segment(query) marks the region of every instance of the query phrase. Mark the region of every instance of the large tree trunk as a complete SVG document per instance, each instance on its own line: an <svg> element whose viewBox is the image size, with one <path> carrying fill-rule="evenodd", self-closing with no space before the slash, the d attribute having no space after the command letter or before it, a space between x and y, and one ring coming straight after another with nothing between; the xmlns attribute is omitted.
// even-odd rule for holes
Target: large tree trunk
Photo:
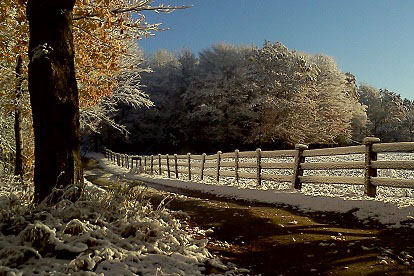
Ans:
<svg viewBox="0 0 414 276"><path fill-rule="evenodd" d="M27 6L27 14L30 30L29 56L30 60L29 67L29 89L32 108L35 140L35 168L34 172L35 194L35 201L39 202L49 194L55 186L60 187L78 183L83 180L83 174L80 153L79 104L77 84L75 79L73 38L72 31L72 13L75 0L29 0Z"/></svg>
<svg viewBox="0 0 414 276"><path fill-rule="evenodd" d="M22 94L21 88L23 79L22 74L22 58L19 54L16 60L16 82L15 117L14 129L15 135L15 150L16 154L15 163L15 175L23 178L23 166L22 145L22 141L21 118L21 108L20 101Z"/></svg>

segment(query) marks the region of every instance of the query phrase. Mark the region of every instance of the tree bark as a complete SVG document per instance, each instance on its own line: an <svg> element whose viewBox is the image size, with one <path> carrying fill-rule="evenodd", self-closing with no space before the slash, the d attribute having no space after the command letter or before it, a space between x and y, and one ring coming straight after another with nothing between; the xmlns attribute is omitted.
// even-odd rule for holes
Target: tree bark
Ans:
<svg viewBox="0 0 414 276"><path fill-rule="evenodd" d="M29 0L27 4L27 17L29 21L30 34L29 51L29 89L32 108L34 133L35 137L35 168L34 173L35 195L35 201L39 202L49 195L55 186L60 187L78 183L83 181L83 173L80 154L79 101L74 65L74 50L72 28L72 12L76 0Z"/></svg>
<svg viewBox="0 0 414 276"><path fill-rule="evenodd" d="M23 174L24 174L23 170L22 141L21 118L21 110L20 101L22 94L21 88L23 79L22 74L22 57L18 54L16 61L16 84L15 107L15 120L14 124L15 140L15 150L16 154L15 159L15 175L23 178Z"/></svg>

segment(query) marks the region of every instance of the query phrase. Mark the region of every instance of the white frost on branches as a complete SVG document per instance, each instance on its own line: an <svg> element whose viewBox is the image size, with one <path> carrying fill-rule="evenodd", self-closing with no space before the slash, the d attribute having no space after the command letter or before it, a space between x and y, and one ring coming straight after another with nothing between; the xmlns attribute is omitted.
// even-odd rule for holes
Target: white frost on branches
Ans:
<svg viewBox="0 0 414 276"><path fill-rule="evenodd" d="M117 81L117 85L110 96L104 97L100 103L96 105L80 109L80 115L81 129L99 133L103 124L106 124L120 131L128 133L127 129L122 125L114 121L114 116L117 112L120 104L125 104L136 108L141 107L148 107L154 105L149 99L148 95L141 90L140 80L142 72L148 72L150 69L143 68L141 65L143 61L143 53L136 43L131 43L127 54L122 57L120 61L121 71Z"/></svg>

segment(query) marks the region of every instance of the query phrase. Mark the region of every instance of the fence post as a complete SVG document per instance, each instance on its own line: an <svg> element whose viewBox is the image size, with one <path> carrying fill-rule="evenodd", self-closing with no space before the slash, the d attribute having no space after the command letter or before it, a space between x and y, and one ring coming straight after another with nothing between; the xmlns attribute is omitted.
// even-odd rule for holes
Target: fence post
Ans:
<svg viewBox="0 0 414 276"><path fill-rule="evenodd" d="M117 165L120 166L121 164L120 158L121 160L119 152L116 157L117 159Z"/></svg>
<svg viewBox="0 0 414 276"><path fill-rule="evenodd" d="M239 182L239 151L237 148L235 151L235 179L238 184Z"/></svg>
<svg viewBox="0 0 414 276"><path fill-rule="evenodd" d="M161 158L161 154L158 154L158 158L159 172L160 177L162 173L162 171Z"/></svg>
<svg viewBox="0 0 414 276"><path fill-rule="evenodd" d="M372 185L372 183L371 178L377 176L377 169L372 168L372 161L376 161L377 159L377 153L373 152L372 148L373 144L378 143L380 143L380 139L375 137L366 137L363 141L365 145L365 172L364 177L365 189L365 193L367 196L374 197L376 196L376 186Z"/></svg>
<svg viewBox="0 0 414 276"><path fill-rule="evenodd" d="M150 157L150 174L153 175L153 168L154 170L153 165L153 161L154 159L152 154Z"/></svg>
<svg viewBox="0 0 414 276"><path fill-rule="evenodd" d="M121 154L121 166L124 167L124 154Z"/></svg>
<svg viewBox="0 0 414 276"><path fill-rule="evenodd" d="M174 154L175 169L175 174L177 179L179 178L178 171L178 159L177 154Z"/></svg>
<svg viewBox="0 0 414 276"><path fill-rule="evenodd" d="M130 162L129 164L130 160L129 155L126 155L126 166L128 170L130 167Z"/></svg>
<svg viewBox="0 0 414 276"><path fill-rule="evenodd" d="M132 155L131 157L131 170L135 169L134 168L134 158ZM135 157L135 158L136 158L137 157Z"/></svg>
<svg viewBox="0 0 414 276"><path fill-rule="evenodd" d="M216 181L219 182L220 176L220 170L221 154L223 152L219 151L217 153L217 170Z"/></svg>
<svg viewBox="0 0 414 276"><path fill-rule="evenodd" d="M257 165L257 183L260 187L261 183L261 168L262 170L261 165L261 150L259 147L256 151Z"/></svg>
<svg viewBox="0 0 414 276"><path fill-rule="evenodd" d="M139 156L139 173L142 173L143 172L142 165L142 156ZM138 160L136 161L137 163L137 167L138 165Z"/></svg>
<svg viewBox="0 0 414 276"><path fill-rule="evenodd" d="M147 173L147 156L144 156L144 173Z"/></svg>
<svg viewBox="0 0 414 276"><path fill-rule="evenodd" d="M188 161L188 179L191 180L191 153L187 153Z"/></svg>
<svg viewBox="0 0 414 276"><path fill-rule="evenodd" d="M205 179L204 178L204 172L205 162L206 154L204 153L202 154L201 167L201 180Z"/></svg>
<svg viewBox="0 0 414 276"><path fill-rule="evenodd" d="M296 151L294 165L293 178L292 183L294 188L299 190L302 188L302 184L300 180L300 176L303 176L303 170L301 167L301 163L305 163L305 158L303 155L304 150L308 149L308 146L303 144L296 144L295 147Z"/></svg>
<svg viewBox="0 0 414 276"><path fill-rule="evenodd" d="M167 153L166 156L167 170L168 178L171 178L170 169L169 160L169 156Z"/></svg>

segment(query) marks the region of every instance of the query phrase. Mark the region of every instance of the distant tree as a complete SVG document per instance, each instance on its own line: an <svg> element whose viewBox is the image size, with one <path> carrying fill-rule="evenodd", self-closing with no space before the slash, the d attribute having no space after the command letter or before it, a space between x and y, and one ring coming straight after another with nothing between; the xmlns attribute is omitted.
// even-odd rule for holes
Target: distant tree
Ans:
<svg viewBox="0 0 414 276"><path fill-rule="evenodd" d="M16 59L16 85L15 106L15 110L14 114L15 120L14 126L16 159L15 162L15 175L23 178L24 173L23 168L23 151L22 128L22 123L21 108L19 103L22 97L22 85L24 77L23 76L22 64L23 62L22 58L19 54Z"/></svg>
<svg viewBox="0 0 414 276"><path fill-rule="evenodd" d="M186 128L187 136L194 141L202 142L205 147L217 147L217 145L233 148L245 142L251 125L251 116L250 111L247 107L246 102L250 96L248 90L244 89L246 80L245 76L249 57L253 52L252 47L246 46L237 46L229 44L217 44L200 52L199 65L184 95L184 101L187 108L187 113L186 117L187 124Z"/></svg>
<svg viewBox="0 0 414 276"><path fill-rule="evenodd" d="M402 138L404 141L408 141L413 142L414 140L414 101L406 99L405 99L403 104L406 110L404 117L401 123L401 128Z"/></svg>
<svg viewBox="0 0 414 276"><path fill-rule="evenodd" d="M306 56L293 51L289 51L285 46L280 43L274 43L266 42L262 48L256 50L249 65L247 78L249 82L247 89L251 91L254 96L250 102L251 108L257 114L253 128L252 139L260 143L268 143L291 144L302 142L308 142L307 138L310 134L305 132L310 129L308 125L313 123L314 119L316 104L312 96L315 91L315 84L318 71L317 67L308 60Z"/></svg>
<svg viewBox="0 0 414 276"><path fill-rule="evenodd" d="M404 106L403 101L399 95L386 89L377 89L371 86L361 84L359 87L360 100L367 108L368 123L367 128L368 134L379 138L384 142L399 141L401 137L400 127L406 113L406 110Z"/></svg>
<svg viewBox="0 0 414 276"><path fill-rule="evenodd" d="M363 107L359 103L355 85L349 75L345 74L339 70L333 58L323 55L310 55L289 50L280 43L272 44L267 41L261 49L257 49L255 55L250 64L248 78L250 82L249 86L255 96L252 102L252 109L256 109L259 115L256 120L256 126L254 127L253 138L262 143L276 143L286 144L305 143L330 144L347 143L352 138L352 124L353 120L364 113Z"/></svg>
<svg viewBox="0 0 414 276"><path fill-rule="evenodd" d="M319 54L310 57L310 60L316 65L319 70L315 88L315 100L317 104L315 118L316 116L315 125L310 128L315 130L313 140L336 144L339 143L347 143L352 139L355 128L364 129L364 117L366 118L365 112L359 101L357 90L353 76L349 74L345 74L339 70L334 59L331 57Z"/></svg>
<svg viewBox="0 0 414 276"><path fill-rule="evenodd" d="M26 23L26 19L23 1L13 0L4 0L0 6L0 98L1 96L0 111L6 125L11 124L14 120L14 137L11 139L0 139L0 146L4 151L8 151L6 143L14 143L14 145L10 150L15 154L14 163L14 171L15 175L23 176L24 172L24 167L28 166L32 159L31 156L33 152L30 147L32 144L31 139L32 137L29 125L31 125L30 114L30 109L27 90L27 60L26 56L28 43L28 27ZM5 133L1 133L0 136L7 137ZM23 136L26 138L23 144Z"/></svg>
<svg viewBox="0 0 414 276"><path fill-rule="evenodd" d="M129 121L133 120L135 122L131 122L134 126L135 131L131 135L131 140L134 141L138 140L145 148L141 149L146 151L166 149L171 147L178 142L176 136L175 128L178 119L174 115L180 110L177 110L177 104L180 100L180 96L178 91L179 81L179 63L177 57L172 53L166 50L159 50L150 57L147 63L152 72L147 72L142 74L142 83L145 88L145 92L149 95L152 102L154 102L154 106L149 109L132 110L128 109L132 112L132 117L122 119Z"/></svg>

